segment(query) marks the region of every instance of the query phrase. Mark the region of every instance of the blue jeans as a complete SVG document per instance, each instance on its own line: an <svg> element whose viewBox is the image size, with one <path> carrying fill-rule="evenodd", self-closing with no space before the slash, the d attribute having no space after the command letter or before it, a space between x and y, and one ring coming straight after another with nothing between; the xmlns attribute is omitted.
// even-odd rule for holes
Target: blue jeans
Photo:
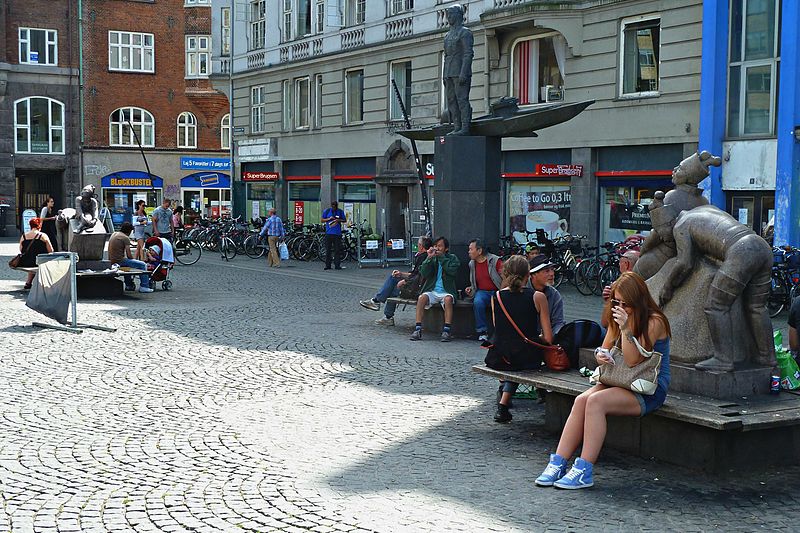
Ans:
<svg viewBox="0 0 800 533"><path fill-rule="evenodd" d="M122 261L118 262L119 266L133 268L139 270L147 270L147 266L145 262L132 259L124 258ZM140 287L149 287L149 273L139 274L140 282ZM131 277L132 276L124 276L125 286L129 288L136 287Z"/></svg>
<svg viewBox="0 0 800 533"><path fill-rule="evenodd" d="M476 330L479 333L486 333L488 329L486 318L486 310L490 305L493 292L485 290L477 290L474 296L473 302Z"/></svg>
<svg viewBox="0 0 800 533"><path fill-rule="evenodd" d="M401 278L395 278L390 273L379 292L375 295L374 300L383 303L390 297L397 297L400 291L397 285ZM384 315L388 318L392 318L396 310L397 304L393 302L390 302L385 304Z"/></svg>

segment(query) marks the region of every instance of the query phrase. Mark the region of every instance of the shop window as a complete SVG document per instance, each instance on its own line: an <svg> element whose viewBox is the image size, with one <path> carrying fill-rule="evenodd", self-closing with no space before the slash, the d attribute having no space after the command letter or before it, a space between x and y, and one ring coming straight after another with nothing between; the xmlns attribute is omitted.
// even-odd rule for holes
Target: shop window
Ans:
<svg viewBox="0 0 800 533"><path fill-rule="evenodd" d="M19 62L25 64L53 65L57 65L58 61L57 30L29 28L18 28L19 42Z"/></svg>
<svg viewBox="0 0 800 533"><path fill-rule="evenodd" d="M15 101L15 111L14 121L15 133L15 153L46 154L64 154L64 104L56 100L44 97L30 97Z"/></svg>
<svg viewBox="0 0 800 533"><path fill-rule="evenodd" d="M220 56L230 56L231 52L231 11L229 7L223 7L221 10L221 34Z"/></svg>
<svg viewBox="0 0 800 533"><path fill-rule="evenodd" d="M154 120L152 114L145 110L140 108L130 107L116 109L110 116L110 129L109 142L111 146L135 146L140 142L142 146L149 147L154 147Z"/></svg>
<svg viewBox="0 0 800 533"><path fill-rule="evenodd" d="M288 219L298 225L319 224L321 220L320 182L305 183L303 182L288 182L288 192L289 208Z"/></svg>
<svg viewBox="0 0 800 533"><path fill-rule="evenodd" d="M641 97L646 96L657 96L660 90L659 73L660 43L660 17L649 16L626 20L622 22L621 67L621 96Z"/></svg>
<svg viewBox="0 0 800 533"><path fill-rule="evenodd" d="M414 6L414 0L390 0L389 5L390 9L389 14L391 16L406 12L413 10Z"/></svg>
<svg viewBox="0 0 800 533"><path fill-rule="evenodd" d="M775 0L733 0L731 4L729 79L728 96L728 137L737 137L774 135L777 110L777 95L780 61L778 44L779 40L779 3Z"/></svg>
<svg viewBox="0 0 800 533"><path fill-rule="evenodd" d="M373 182L359 183L338 183L338 197L339 207L345 212L348 224L355 224L361 226L376 227L377 214L376 205L376 187Z"/></svg>
<svg viewBox="0 0 800 533"><path fill-rule="evenodd" d="M266 111L265 92L265 86L251 87L251 129L253 133L264 132Z"/></svg>
<svg viewBox="0 0 800 533"><path fill-rule="evenodd" d="M563 100L563 93L566 52L566 40L559 34L549 34L544 36L524 39L516 42L513 47L512 56L512 93L519 101L520 105L534 104L542 102Z"/></svg>
<svg viewBox="0 0 800 533"><path fill-rule="evenodd" d="M186 37L186 78L208 77L209 73L209 66L210 46L211 40L209 36L203 36L191 35Z"/></svg>
<svg viewBox="0 0 800 533"><path fill-rule="evenodd" d="M508 183L507 190L507 231L519 243L525 243L531 240L535 240L535 232L542 228L551 239L565 234L569 232L569 226L571 203L570 182L546 182L516 181Z"/></svg>
<svg viewBox="0 0 800 533"><path fill-rule="evenodd" d="M397 99L397 95L391 82L392 79L396 84L405 109L409 116L411 115L411 96L412 92L411 81L412 76L411 61L403 61L391 63L390 74L391 78L389 86L390 114L390 120L403 120L404 118L401 106Z"/></svg>
<svg viewBox="0 0 800 533"><path fill-rule="evenodd" d="M178 117L177 122L178 138L177 142L179 148L197 148L197 119L191 112L183 112Z"/></svg>
<svg viewBox="0 0 800 533"><path fill-rule="evenodd" d="M345 108L346 124L353 124L363 122L363 103L364 81L364 71L360 69L345 72Z"/></svg>
<svg viewBox="0 0 800 533"><path fill-rule="evenodd" d="M309 78L301 78L294 81L294 116L295 122L294 127L297 129L308 129L309 125L310 97L309 88L310 82Z"/></svg>
<svg viewBox="0 0 800 533"><path fill-rule="evenodd" d="M365 12L366 0L345 0L345 25L350 26L362 24L365 22Z"/></svg>
<svg viewBox="0 0 800 533"><path fill-rule="evenodd" d="M222 118L220 125L221 135L221 149L228 150L231 146L231 133L230 114L225 114Z"/></svg>
<svg viewBox="0 0 800 533"><path fill-rule="evenodd" d="M253 0L250 4L250 35L249 50L256 50L264 48L265 44L265 28L266 18L265 14L266 0Z"/></svg>
<svg viewBox="0 0 800 533"><path fill-rule="evenodd" d="M109 69L113 71L141 72L154 73L154 34L117 31L109 31Z"/></svg>
<svg viewBox="0 0 800 533"><path fill-rule="evenodd" d="M651 228L648 206L652 201L653 196L657 190L667 192L673 188L669 182L663 183L649 184L645 182L638 185L601 186L601 242L619 242L634 234L649 235Z"/></svg>

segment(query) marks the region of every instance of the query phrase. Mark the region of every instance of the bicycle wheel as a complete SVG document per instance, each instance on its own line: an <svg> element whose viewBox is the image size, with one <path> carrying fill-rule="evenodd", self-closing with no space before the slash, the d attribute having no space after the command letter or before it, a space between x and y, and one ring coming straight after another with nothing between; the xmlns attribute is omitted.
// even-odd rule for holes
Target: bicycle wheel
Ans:
<svg viewBox="0 0 800 533"><path fill-rule="evenodd" d="M602 269L599 277L600 281L599 286L601 291L607 286L611 285L619 277L620 273L619 268L615 265L608 265Z"/></svg>
<svg viewBox="0 0 800 533"><path fill-rule="evenodd" d="M557 264L554 270L554 278L553 287L558 288L562 283L564 279L564 273L563 271L566 267L562 264Z"/></svg>
<svg viewBox="0 0 800 533"><path fill-rule="evenodd" d="M587 274L592 262L588 260L585 260L580 262L574 272L573 282L580 294L587 296L592 295L592 289L588 282Z"/></svg>
<svg viewBox="0 0 800 533"><path fill-rule="evenodd" d="M265 254L265 249L257 235L250 235L244 242L244 252L249 258L256 259L261 257Z"/></svg>
<svg viewBox="0 0 800 533"><path fill-rule="evenodd" d="M771 318L773 318L780 314L786 304L786 301L789 295L784 279L780 275L773 272L773 276L771 280L770 292L767 303L767 308Z"/></svg>
<svg viewBox="0 0 800 533"><path fill-rule="evenodd" d="M175 259L182 265L191 265L196 263L202 255L202 248L191 241L186 239L178 241L175 245L174 250Z"/></svg>
<svg viewBox="0 0 800 533"><path fill-rule="evenodd" d="M601 294L602 288L600 285L600 275L602 268L600 264L595 262L590 265L586 273L586 282L588 286L591 290L592 294L599 295Z"/></svg>
<svg viewBox="0 0 800 533"><path fill-rule="evenodd" d="M234 258L237 254L236 250L236 246L232 239L227 237L223 237L220 242L219 247L223 258L227 261L229 261Z"/></svg>
<svg viewBox="0 0 800 533"><path fill-rule="evenodd" d="M295 249L296 249L296 259L303 261L309 261L314 258L313 243L313 239L307 238L301 240L297 242Z"/></svg>

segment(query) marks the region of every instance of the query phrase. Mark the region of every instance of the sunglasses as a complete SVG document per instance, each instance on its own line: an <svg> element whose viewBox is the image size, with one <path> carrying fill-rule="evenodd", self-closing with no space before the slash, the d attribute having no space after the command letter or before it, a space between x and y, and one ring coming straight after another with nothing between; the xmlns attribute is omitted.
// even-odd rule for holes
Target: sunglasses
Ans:
<svg viewBox="0 0 800 533"><path fill-rule="evenodd" d="M621 307L627 309L632 309L632 306L631 306L625 302L621 301L617 299L612 299L610 300L612 307Z"/></svg>

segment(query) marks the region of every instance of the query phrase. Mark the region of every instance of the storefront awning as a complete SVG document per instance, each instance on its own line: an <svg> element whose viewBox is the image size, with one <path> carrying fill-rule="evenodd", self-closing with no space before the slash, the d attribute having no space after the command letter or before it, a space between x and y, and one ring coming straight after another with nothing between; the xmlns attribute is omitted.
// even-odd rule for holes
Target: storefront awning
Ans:
<svg viewBox="0 0 800 533"><path fill-rule="evenodd" d="M199 172L187 176L181 179L180 184L182 188L208 188L213 189L230 188L230 177L226 174L215 172Z"/></svg>
<svg viewBox="0 0 800 533"><path fill-rule="evenodd" d="M163 188L163 178L140 171L119 171L101 178L101 188L130 189Z"/></svg>

